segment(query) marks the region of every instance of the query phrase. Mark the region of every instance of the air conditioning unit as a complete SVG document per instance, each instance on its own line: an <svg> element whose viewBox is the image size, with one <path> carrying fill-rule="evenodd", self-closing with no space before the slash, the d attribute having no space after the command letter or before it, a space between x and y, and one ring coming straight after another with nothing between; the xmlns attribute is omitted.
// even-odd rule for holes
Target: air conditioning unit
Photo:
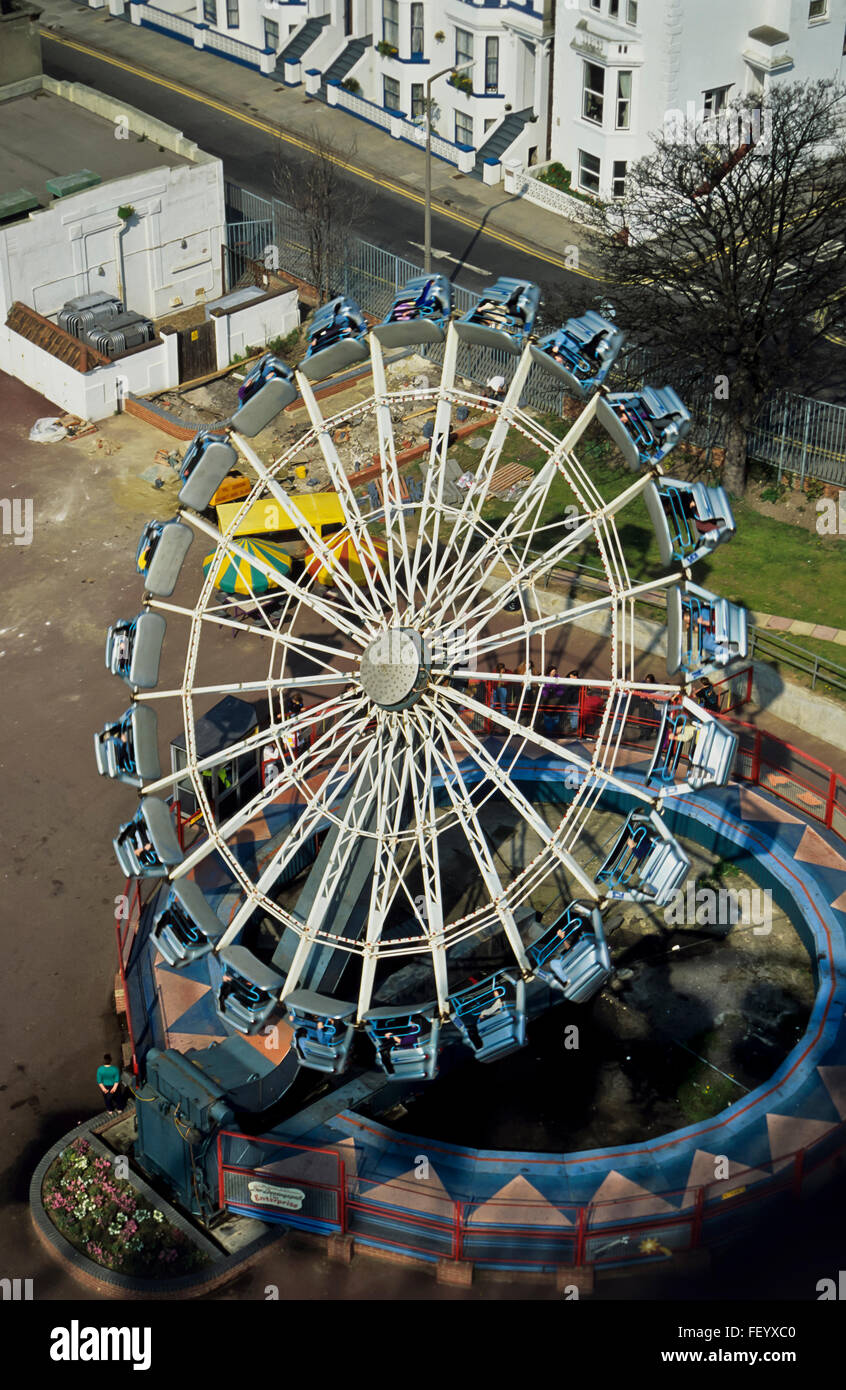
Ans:
<svg viewBox="0 0 846 1390"><path fill-rule="evenodd" d="M124 312L124 306L121 300L113 295L102 292L98 292L68 300L58 314L57 318L58 326L73 336L81 338L86 331L102 323L113 321L116 317Z"/></svg>
<svg viewBox="0 0 846 1390"><path fill-rule="evenodd" d="M131 348L139 346L154 339L155 333L152 321L143 315L132 312L125 312L102 324L86 330L81 336L90 346L107 356L114 357Z"/></svg>

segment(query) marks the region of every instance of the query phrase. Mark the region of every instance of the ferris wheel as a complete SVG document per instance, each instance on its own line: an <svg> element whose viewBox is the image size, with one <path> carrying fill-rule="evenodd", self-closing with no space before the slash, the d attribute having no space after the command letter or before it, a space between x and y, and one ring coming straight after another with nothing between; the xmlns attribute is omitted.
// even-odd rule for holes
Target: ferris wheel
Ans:
<svg viewBox="0 0 846 1390"><path fill-rule="evenodd" d="M745 612L692 583L691 566L734 532L730 504L723 490L666 478L663 458L689 428L689 416L671 388L610 395L604 383L623 338L617 326L591 313L538 340L532 334L538 294L527 282L500 281L477 308L455 321L446 279L429 275L407 285L384 322L370 330L352 300L335 300L314 316L309 353L296 373L267 354L244 384L241 407L229 421L200 432L184 456L177 517L148 525L137 554L146 589L143 611L109 630L106 664L133 689L131 709L95 737L99 770L137 787L141 805L114 842L126 874L164 879L155 945L172 966L215 960L220 1016L228 1028L247 1034L287 1016L299 1061L320 1071L342 1071L357 1031L368 1035L381 1069L395 1075L434 1076L445 1027L486 1061L522 1045L533 996L589 999L612 970L601 917L611 899L666 904L690 867L661 814L667 796L728 780L735 737L691 695L704 677L746 653ZM647 592L667 598L667 677L646 687L653 722L639 718L646 692L636 675L635 604ZM213 700L233 694L257 701L259 725L206 755L198 747L197 726ZM561 438L521 404L531 371L550 372L584 404ZM667 573L636 583L629 572L619 521L645 501ZM457 372L461 342L506 349L514 368L503 391L465 389ZM631 480L610 494L578 457L588 430L605 429L632 468ZM287 479L308 451L322 462L342 527L332 533ZM246 757L274 770L241 804L221 813L210 790L215 772ZM249 439L295 400L308 417L307 431L272 463L263 463ZM442 343L439 380L388 384L388 349ZM371 393L362 401L326 416L317 383L344 367L369 362ZM486 827L486 806L505 801L532 852L505 873ZM185 757L178 770L161 773L156 714L178 709ZM622 810L619 827L599 859L582 852L591 821L609 798ZM401 447L407 416L429 410L432 429L416 451L417 485L409 490ZM158 669L166 629L184 632L185 658L180 684L159 689ZM198 837L183 850L167 802L188 784L198 807ZM214 912L197 881L212 857L232 880L228 918ZM589 673L562 675L575 634L589 626L602 637ZM474 471L457 469L452 452L458 419L468 419L483 439ZM553 821L541 811L532 773L540 764L567 789ZM530 464L522 491L504 502L501 481L516 439ZM247 494L216 512L210 503L236 465L249 479ZM377 464L361 480L353 458L353 436L362 428L375 438ZM474 891L450 880L442 850L459 839ZM540 922L535 895L550 880L565 885L553 922ZM259 822L269 835L262 857L250 867L239 847ZM640 723L650 739L632 773L632 730ZM255 921L271 924L272 952L255 949ZM224 573L240 575L237 610L222 593ZM187 557L194 538L204 546L203 576Z"/></svg>

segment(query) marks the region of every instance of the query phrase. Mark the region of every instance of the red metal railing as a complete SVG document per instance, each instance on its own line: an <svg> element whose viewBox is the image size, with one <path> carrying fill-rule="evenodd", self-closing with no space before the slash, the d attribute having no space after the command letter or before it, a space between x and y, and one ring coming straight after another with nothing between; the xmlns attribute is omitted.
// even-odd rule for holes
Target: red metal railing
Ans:
<svg viewBox="0 0 846 1390"><path fill-rule="evenodd" d="M710 1224L753 1208L771 1196L799 1200L806 1182L828 1163L834 1171L846 1165L845 1124L804 1148L779 1157L777 1172L762 1178L760 1168L739 1170L726 1178L684 1189L581 1204L517 1198L493 1198L483 1202L454 1200L445 1192L404 1178L382 1180L345 1174L340 1155L324 1148L290 1145L226 1132L226 1136L270 1151L284 1146L295 1156L286 1161L284 1175L274 1174L264 1166L251 1169L224 1162L219 1138L220 1203L226 1205L225 1174L247 1175L262 1181L334 1193L335 1219L321 1221L322 1227L353 1235L359 1242L428 1258L468 1259L476 1263L530 1268L628 1263L649 1258L660 1258L707 1244ZM338 1158L337 1182L318 1182L310 1173L315 1154ZM315 1221L288 1213L277 1218L291 1225L314 1225ZM241 1202L231 1204L267 1217L267 1207ZM296 1155L302 1159L302 1172L297 1172ZM523 1169L533 1161L523 1159Z"/></svg>

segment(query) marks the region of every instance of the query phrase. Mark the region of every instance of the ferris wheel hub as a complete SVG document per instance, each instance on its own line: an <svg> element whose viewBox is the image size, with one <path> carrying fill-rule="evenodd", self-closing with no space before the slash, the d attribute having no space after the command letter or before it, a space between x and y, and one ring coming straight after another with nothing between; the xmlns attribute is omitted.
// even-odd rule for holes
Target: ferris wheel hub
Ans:
<svg viewBox="0 0 846 1390"><path fill-rule="evenodd" d="M379 634L364 651L361 658L359 677L362 690L377 706L390 711L405 709L414 704L428 684L428 667L424 655L423 638L413 629L396 627Z"/></svg>

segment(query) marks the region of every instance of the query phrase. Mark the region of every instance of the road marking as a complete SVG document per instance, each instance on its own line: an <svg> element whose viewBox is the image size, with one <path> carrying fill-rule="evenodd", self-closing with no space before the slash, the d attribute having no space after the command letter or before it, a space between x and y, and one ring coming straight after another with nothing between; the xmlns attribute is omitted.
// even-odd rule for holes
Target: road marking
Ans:
<svg viewBox="0 0 846 1390"><path fill-rule="evenodd" d="M488 278L494 273L488 269L476 266L441 249L431 248L430 253L432 258L436 260L449 260L469 271ZM409 244L419 250L425 251L425 245L410 239Z"/></svg>
<svg viewBox="0 0 846 1390"><path fill-rule="evenodd" d="M313 153L315 148L311 142L290 134L274 124L250 116L224 103L83 43L56 34L42 27L41 35L44 40L72 49L189 99L304 151ZM600 282L602 277L584 269L570 266L561 258L547 253L518 238L485 226L434 201L431 208L438 214L475 232L543 262L590 280ZM422 207L426 204L423 196L389 179L382 178L329 152L331 162L358 178L378 186Z"/></svg>

